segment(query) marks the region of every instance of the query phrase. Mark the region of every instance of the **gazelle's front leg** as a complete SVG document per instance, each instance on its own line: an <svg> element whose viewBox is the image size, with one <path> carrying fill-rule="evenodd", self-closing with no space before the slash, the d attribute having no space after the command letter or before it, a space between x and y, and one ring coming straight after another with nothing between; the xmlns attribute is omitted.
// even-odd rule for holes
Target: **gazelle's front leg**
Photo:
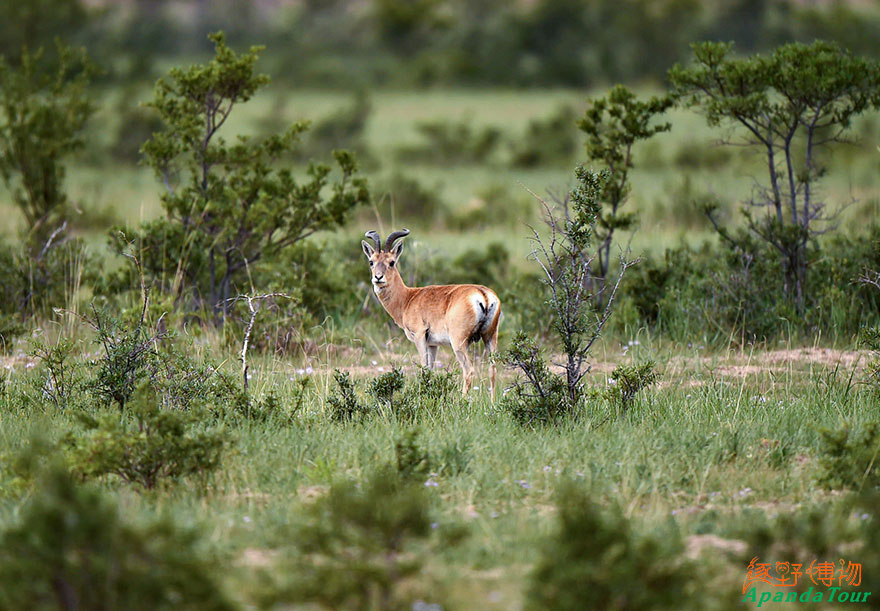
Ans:
<svg viewBox="0 0 880 611"><path fill-rule="evenodd" d="M408 333L411 337L416 346L419 354L421 366L429 367L430 349L427 344L427 339L424 333Z"/></svg>

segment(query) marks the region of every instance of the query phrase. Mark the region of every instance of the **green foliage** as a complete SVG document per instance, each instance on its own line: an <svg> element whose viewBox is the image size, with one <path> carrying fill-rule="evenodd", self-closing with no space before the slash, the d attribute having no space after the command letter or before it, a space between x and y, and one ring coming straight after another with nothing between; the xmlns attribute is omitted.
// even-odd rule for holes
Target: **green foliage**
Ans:
<svg viewBox="0 0 880 611"><path fill-rule="evenodd" d="M408 146L400 149L397 157L410 163L414 162L431 163L447 165L474 163L485 163L501 142L501 131L494 127L474 128L469 120L465 119L457 122L442 120L428 121L417 123L417 129L423 140L423 144L416 146Z"/></svg>
<svg viewBox="0 0 880 611"><path fill-rule="evenodd" d="M653 360L642 364L629 366L617 365L610 375L610 385L605 394L607 399L613 404L620 413L626 412L631 405L638 393L656 383L660 375L655 370L656 364Z"/></svg>
<svg viewBox="0 0 880 611"><path fill-rule="evenodd" d="M880 482L880 423L870 422L856 429L846 425L838 429L820 429L822 444L819 457L820 470L817 479L818 483L830 489L851 488L859 490L875 488Z"/></svg>
<svg viewBox="0 0 880 611"><path fill-rule="evenodd" d="M240 56L227 47L222 32L210 36L215 45L215 56L208 64L172 69L168 78L158 81L152 104L167 127L143 146L144 158L167 187L161 199L168 218L142 226L138 252L144 252L144 270L149 280L181 300L192 297L195 308L206 307L213 311L218 323L231 308L230 298L243 291L248 270L263 260L269 260L317 231L342 226L352 209L370 198L364 180L355 177L357 163L346 151L334 151L339 176L332 180L330 166L310 163L303 179L288 168L279 167L276 161L293 151L307 124L297 122L282 134L256 141L241 136L231 145L217 134L237 105L247 102L269 79L253 71L261 49L257 46Z"/></svg>
<svg viewBox="0 0 880 611"><path fill-rule="evenodd" d="M428 450L419 443L420 430L415 427L404 432L400 437L395 440L395 453L397 473L404 479L416 481L420 483L425 481L432 468L432 462Z"/></svg>
<svg viewBox="0 0 880 611"><path fill-rule="evenodd" d="M84 374L82 364L75 359L73 342L64 338L60 338L53 346L38 340L32 341L32 355L39 359L41 368L39 383L39 389L42 396L49 399L57 409L67 409L73 400L84 388Z"/></svg>
<svg viewBox="0 0 880 611"><path fill-rule="evenodd" d="M575 111L570 105L561 105L555 113L545 119L534 119L530 121L523 136L512 144L511 163L514 167L529 168L570 162L575 153L577 144L574 127L575 123Z"/></svg>
<svg viewBox="0 0 880 611"><path fill-rule="evenodd" d="M694 568L683 556L683 547L678 532L669 528L660 537L636 533L622 511L602 510L588 492L568 483L560 492L558 500L558 529L545 543L532 575L526 608L566 610L585 609L705 609L696 598Z"/></svg>
<svg viewBox="0 0 880 611"><path fill-rule="evenodd" d="M361 485L351 482L336 482L328 493L306 507L306 515L296 528L294 538L296 553L285 572L287 583L278 585L264 596L263 604L267 607L281 603L313 603L323 608L380 609L408 609L414 601L415 595L403 587L406 580L419 574L425 562L423 544L431 534L428 497L424 485L399 476L392 466L375 470Z"/></svg>
<svg viewBox="0 0 880 611"><path fill-rule="evenodd" d="M121 608L135 610L173 609L199 609L222 610L237 608L223 590L219 565L201 552L197 533L179 527L169 520L146 526L133 525L123 520L116 505L93 488L76 485L69 474L57 467L48 472L32 500L25 506L18 521L0 535L0 609L106 609Z"/></svg>
<svg viewBox="0 0 880 611"><path fill-rule="evenodd" d="M372 106L369 97L365 91L358 91L353 97L351 104L315 122L307 133L303 143L303 154L298 157L319 157L325 155L334 150L343 149L355 152L361 162L372 159L364 137L364 132L372 110Z"/></svg>
<svg viewBox="0 0 880 611"><path fill-rule="evenodd" d="M811 244L829 218L824 212L825 204L815 192L825 170L818 155L839 137L850 125L853 118L876 104L880 90L880 62L856 56L832 43L817 41L811 44L794 43L780 46L770 55L745 58L733 58L733 44L704 42L693 45L694 65L688 68L677 65L668 72L674 95L682 105L700 108L710 126L739 127L745 143L761 151L767 171L766 179L756 185L752 201L742 210L748 230L777 251L784 281L785 295L795 303L799 313L804 313L807 294L807 269L812 259ZM710 209L710 217L723 238L734 243L742 242L717 225Z"/></svg>
<svg viewBox="0 0 880 611"><path fill-rule="evenodd" d="M85 5L81 0L8 0L0 4L0 54L16 67L24 63L29 50L53 47L59 39L68 44L72 43L74 38L81 34L87 23L89 15Z"/></svg>
<svg viewBox="0 0 880 611"><path fill-rule="evenodd" d="M352 380L350 374L336 369L333 374L337 385L337 391L327 397L327 402L331 409L330 416L333 421L342 422L350 421L367 414L369 410L360 400L357 395L355 384Z"/></svg>
<svg viewBox="0 0 880 611"><path fill-rule="evenodd" d="M610 266L610 255L615 232L628 230L638 223L637 213L621 211L631 191L629 174L633 166L633 146L671 128L669 123L656 124L656 116L665 112L672 104L672 99L667 96L651 98L644 102L637 100L636 95L624 86L619 85L610 90L606 98L589 99L585 117L578 121L577 126L586 136L586 153L589 160L597 163L608 172L598 197L601 207L596 216L597 260L594 269L594 279L600 285L594 295L597 306L604 305L606 297L605 288Z"/></svg>
<svg viewBox="0 0 880 611"><path fill-rule="evenodd" d="M369 388L369 394L375 398L381 404L387 404L392 413L397 413L395 406L395 395L405 387L405 377L401 369L395 366L389 371L378 376L371 381ZM397 407L399 410L400 404L398 401Z"/></svg>
<svg viewBox="0 0 880 611"><path fill-rule="evenodd" d="M76 294L81 285L90 285L95 278L91 266L94 260L80 239L58 239L44 245L40 252L33 254L27 246L11 246L0 239L0 283L4 288L4 299L0 300L0 348L7 349L11 346L11 340L27 331L25 323L33 319L44 319L52 314L54 308L64 307L71 308L76 306Z"/></svg>
<svg viewBox="0 0 880 611"><path fill-rule="evenodd" d="M40 247L67 213L68 200L63 188L65 170L63 160L83 145L81 134L85 123L94 111L94 105L88 94L87 87L93 69L83 49L77 52L59 43L57 47L58 61L54 70L44 69L44 51L22 52L19 65L12 65L0 56L0 173L15 202L25 217L27 237L31 245Z"/></svg>
<svg viewBox="0 0 880 611"><path fill-rule="evenodd" d="M431 188L424 185L417 179L396 171L377 191L383 195L377 203L377 209L380 216L384 218L412 218L419 219L422 224L429 226L447 216L448 207L438 194L439 186Z"/></svg>
<svg viewBox="0 0 880 611"><path fill-rule="evenodd" d="M119 476L124 482L140 484L144 489L150 490L163 483L193 476L204 478L219 467L222 454L229 441L227 434L221 430L204 431L196 429L200 421L198 412L163 408L157 395L143 386L124 414L103 414L95 418L83 414L80 418L85 428L84 433L67 435L66 443L73 471L85 477Z"/></svg>
<svg viewBox="0 0 880 611"><path fill-rule="evenodd" d="M500 403L501 409L507 412L519 423L525 425L544 425L557 424L577 416L581 406L580 401L573 402L568 399L564 380L550 371L545 358L534 340L523 331L518 331L511 340L510 346L500 357L504 364L519 371L526 380L515 383L513 387L505 391Z"/></svg>

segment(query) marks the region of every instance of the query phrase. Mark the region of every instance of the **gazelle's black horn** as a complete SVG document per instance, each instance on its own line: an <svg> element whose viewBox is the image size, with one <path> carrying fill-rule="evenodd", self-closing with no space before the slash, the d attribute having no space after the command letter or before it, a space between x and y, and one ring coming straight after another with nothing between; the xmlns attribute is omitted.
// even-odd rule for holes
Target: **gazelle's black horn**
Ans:
<svg viewBox="0 0 880 611"><path fill-rule="evenodd" d="M385 248L386 251L390 251L395 241L410 234L410 230L406 229L402 229L394 232L389 235L386 241Z"/></svg>
<svg viewBox="0 0 880 611"><path fill-rule="evenodd" d="M381 251L381 239L379 235L375 230L365 232L365 236L372 239L375 243L376 251Z"/></svg>

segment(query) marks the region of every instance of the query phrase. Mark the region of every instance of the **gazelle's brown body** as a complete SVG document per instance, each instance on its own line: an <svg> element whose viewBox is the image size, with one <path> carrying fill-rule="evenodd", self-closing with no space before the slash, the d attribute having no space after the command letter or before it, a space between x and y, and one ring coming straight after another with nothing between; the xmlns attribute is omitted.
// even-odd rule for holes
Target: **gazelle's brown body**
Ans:
<svg viewBox="0 0 880 611"><path fill-rule="evenodd" d="M395 244L396 240L409 234L408 229L390 234L383 251L379 236L374 230L365 234L375 241L375 249L366 241L362 242L363 249L370 262L373 289L385 309L412 342L416 344L423 365L432 369L439 345L451 346L463 372L463 393L467 394L473 379L473 369L467 351L469 345L482 339L488 354L496 350L501 308L500 300L494 291L482 285L446 285L419 287L406 287L396 265L402 251L402 243ZM489 362L490 392L494 402L496 372L494 363Z"/></svg>

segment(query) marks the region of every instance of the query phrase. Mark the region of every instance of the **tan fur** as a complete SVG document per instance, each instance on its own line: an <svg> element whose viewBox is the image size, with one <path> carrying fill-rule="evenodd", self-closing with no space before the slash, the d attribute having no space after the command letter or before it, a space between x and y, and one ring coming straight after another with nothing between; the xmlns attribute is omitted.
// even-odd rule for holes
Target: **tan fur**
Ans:
<svg viewBox="0 0 880 611"><path fill-rule="evenodd" d="M462 369L463 375L463 393L467 394L473 379L473 368L466 350L470 344L480 339L484 342L487 356L496 350L501 308L500 300L495 292L483 285L446 285L407 288L396 266L403 246L401 242L387 251L375 249L363 241L364 251L371 263L371 277L374 290L380 302L398 326L403 329L408 339L416 344L423 365L432 368L439 345L450 345ZM494 402L496 369L494 363L489 362L490 395Z"/></svg>

